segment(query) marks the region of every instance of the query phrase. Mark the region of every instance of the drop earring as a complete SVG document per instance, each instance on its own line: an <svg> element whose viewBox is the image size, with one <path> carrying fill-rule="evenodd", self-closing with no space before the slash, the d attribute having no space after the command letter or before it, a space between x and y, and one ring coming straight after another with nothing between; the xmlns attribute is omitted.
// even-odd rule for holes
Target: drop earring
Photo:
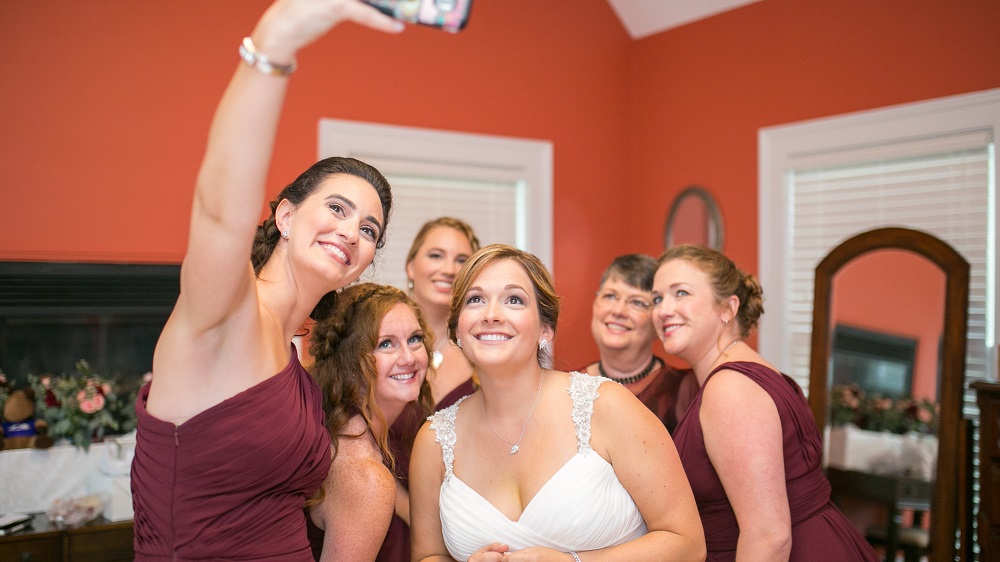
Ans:
<svg viewBox="0 0 1000 562"><path fill-rule="evenodd" d="M462 339L458 338L456 340L456 346L461 349L462 347L461 340Z"/></svg>

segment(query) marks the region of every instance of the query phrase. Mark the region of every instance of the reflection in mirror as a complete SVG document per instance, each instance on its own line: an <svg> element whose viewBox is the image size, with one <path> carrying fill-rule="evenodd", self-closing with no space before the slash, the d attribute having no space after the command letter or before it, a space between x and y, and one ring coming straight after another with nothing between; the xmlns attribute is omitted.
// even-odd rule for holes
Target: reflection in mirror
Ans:
<svg viewBox="0 0 1000 562"><path fill-rule="evenodd" d="M969 280L969 263L948 244L926 233L901 228L883 228L856 235L832 250L816 267L809 399L818 427L825 429L829 476L835 499L853 495L881 502L889 512L888 524L879 540L899 547L901 505L931 511L926 553L931 561L954 560L956 530L967 543L970 529L964 464L956 462L967 454L961 405L964 383ZM892 407L899 403L915 407L908 412L919 415L920 399L939 406L937 421L933 419L934 406L908 422ZM854 360L856 371L868 377L833 372L838 366L834 359L835 350L839 361ZM857 420L865 426L865 414L878 421L877 431L854 430L845 420ZM869 393L900 394L863 404L857 390L864 386ZM920 459L899 454L909 442L930 461L922 466ZM849 386L831 387L835 376L854 384L853 395L843 390ZM937 436L924 439L918 431L932 429L936 422ZM855 437L871 440L858 448L847 444ZM884 431L918 430L903 436ZM845 451L862 455L834 457ZM839 349L833 349L839 327ZM937 451L924 447L929 442Z"/></svg>
<svg viewBox="0 0 1000 562"><path fill-rule="evenodd" d="M724 241L724 229L720 210L711 194L702 187L692 186L681 192L674 201L669 211L665 229L665 249L680 244L699 244L722 251Z"/></svg>
<svg viewBox="0 0 1000 562"><path fill-rule="evenodd" d="M849 262L834 275L831 290L829 330L832 335L828 376L829 400L829 429L826 433L825 465L835 469L933 482L939 448L937 436L938 354L944 323L945 276L934 263L920 255L905 250L885 249L867 253ZM881 518L868 515L841 505L860 529L870 527ZM911 506L920 511L929 511L931 499L929 484L923 497L910 498Z"/></svg>
<svg viewBox="0 0 1000 562"><path fill-rule="evenodd" d="M830 330L833 335L831 384L856 384L869 395L878 394L894 398L909 397L937 402L939 363L938 353L943 332L945 277L939 268L928 259L908 251L887 249L868 253L850 262L835 275L831 291Z"/></svg>

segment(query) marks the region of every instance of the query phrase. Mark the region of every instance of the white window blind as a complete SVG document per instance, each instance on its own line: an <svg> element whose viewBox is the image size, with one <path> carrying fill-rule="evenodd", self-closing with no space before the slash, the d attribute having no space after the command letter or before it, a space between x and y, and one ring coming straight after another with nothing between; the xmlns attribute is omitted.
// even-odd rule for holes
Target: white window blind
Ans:
<svg viewBox="0 0 1000 562"><path fill-rule="evenodd" d="M988 130L966 133L838 151L790 157L786 174L789 205L786 304L782 321L786 323L790 363L786 371L804 387L808 387L814 272L817 265L831 250L845 240L864 231L887 226L904 227L928 232L949 243L970 262L970 292L967 357L967 381L989 378L994 307L992 295L994 264L992 160L993 140ZM977 414L972 395L966 397L966 415Z"/></svg>
<svg viewBox="0 0 1000 562"><path fill-rule="evenodd" d="M524 182L477 180L386 173L386 177L392 186L393 198L393 209L387 232L387 243L377 256L374 266L363 275L363 280L393 285L402 289L406 288L405 262L408 251L417 232L426 221L445 216L461 219L472 226L481 244L503 243L518 247L525 247L525 232L519 225L524 215L525 186Z"/></svg>

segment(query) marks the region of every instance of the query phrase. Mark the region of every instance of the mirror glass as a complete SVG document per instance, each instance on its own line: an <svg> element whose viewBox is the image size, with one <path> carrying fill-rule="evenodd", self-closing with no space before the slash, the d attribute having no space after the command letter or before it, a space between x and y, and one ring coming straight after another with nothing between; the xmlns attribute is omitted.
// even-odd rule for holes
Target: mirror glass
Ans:
<svg viewBox="0 0 1000 562"><path fill-rule="evenodd" d="M865 447L860 451L828 450L828 462L840 468L933 481L937 455L936 425L940 366L940 350L944 328L945 276L938 266L925 257L906 250L883 249L866 253L849 262L834 275L831 288L829 331L831 335L827 378L829 402L827 421L836 447ZM861 446L844 437L842 428L847 425L863 430L890 433L878 441L877 436L861 437Z"/></svg>
<svg viewBox="0 0 1000 562"><path fill-rule="evenodd" d="M724 242L724 232L720 210L711 194L702 187L692 186L681 192L674 201L668 213L665 231L665 248L680 244L698 244L721 250Z"/></svg>

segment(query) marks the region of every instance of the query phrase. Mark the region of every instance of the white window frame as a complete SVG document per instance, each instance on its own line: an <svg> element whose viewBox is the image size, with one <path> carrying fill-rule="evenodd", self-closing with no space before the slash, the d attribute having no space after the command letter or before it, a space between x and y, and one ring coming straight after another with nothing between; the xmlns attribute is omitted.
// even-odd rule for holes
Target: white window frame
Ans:
<svg viewBox="0 0 1000 562"><path fill-rule="evenodd" d="M781 369L789 368L789 352L784 343L788 340L784 321L787 304L783 297L792 289L786 284L787 274L790 200L789 202L786 177L791 159L805 155L883 145L923 137L932 137L977 130L990 130L995 141L1000 139L1000 89L996 89L846 115L762 129L758 133L759 154L759 277L765 290L767 314L762 317L759 330L759 346L761 353ZM987 290L992 291L994 303L997 292L997 265L995 261L987 267L991 276ZM996 346L997 316L994 309L988 330L988 344ZM995 245L996 225L991 223L988 229L988 242ZM991 158L991 183L995 185L996 153ZM997 197L989 202L993 217L997 216ZM995 364L990 378L996 379Z"/></svg>
<svg viewBox="0 0 1000 562"><path fill-rule="evenodd" d="M319 123L319 157L348 156L370 163L386 174L415 175L431 177L452 177L515 182L524 186L523 212L518 227L519 248L536 255L553 273L553 144L549 141L524 139L333 119L321 119Z"/></svg>

